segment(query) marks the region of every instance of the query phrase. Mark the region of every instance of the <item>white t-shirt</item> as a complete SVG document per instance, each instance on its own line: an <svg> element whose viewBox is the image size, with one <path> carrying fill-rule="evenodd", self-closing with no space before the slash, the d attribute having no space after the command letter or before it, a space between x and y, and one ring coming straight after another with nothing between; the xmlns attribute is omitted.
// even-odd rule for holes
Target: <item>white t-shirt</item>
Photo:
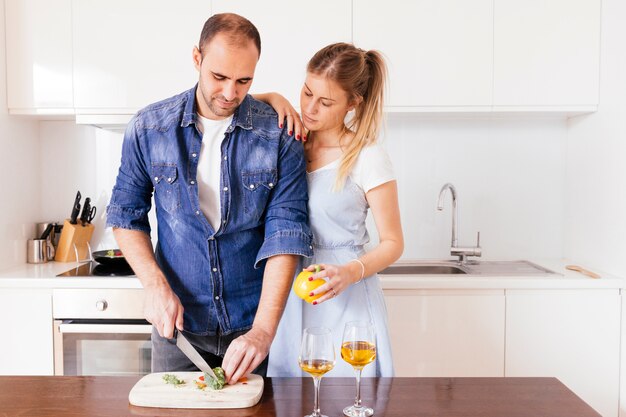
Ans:
<svg viewBox="0 0 626 417"><path fill-rule="evenodd" d="M221 219L220 199L221 185L220 169L222 160L221 145L224 138L225 132L232 120L232 116L221 120L213 120L202 117L198 113L199 127L203 134L202 142L198 164L197 179L200 208L216 232L219 228Z"/></svg>
<svg viewBox="0 0 626 417"><path fill-rule="evenodd" d="M361 151L350 174L350 178L366 193L372 189L387 182L394 180L395 176L392 163L386 150L378 143L365 147Z"/></svg>

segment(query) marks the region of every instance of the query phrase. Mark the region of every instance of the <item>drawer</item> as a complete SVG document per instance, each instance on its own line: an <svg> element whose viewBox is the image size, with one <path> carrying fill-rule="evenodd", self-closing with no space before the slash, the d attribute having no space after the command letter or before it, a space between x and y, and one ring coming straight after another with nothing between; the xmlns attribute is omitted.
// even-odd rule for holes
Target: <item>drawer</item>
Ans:
<svg viewBox="0 0 626 417"><path fill-rule="evenodd" d="M144 319L143 308L144 300L143 289L54 289L52 297L53 317L56 319Z"/></svg>

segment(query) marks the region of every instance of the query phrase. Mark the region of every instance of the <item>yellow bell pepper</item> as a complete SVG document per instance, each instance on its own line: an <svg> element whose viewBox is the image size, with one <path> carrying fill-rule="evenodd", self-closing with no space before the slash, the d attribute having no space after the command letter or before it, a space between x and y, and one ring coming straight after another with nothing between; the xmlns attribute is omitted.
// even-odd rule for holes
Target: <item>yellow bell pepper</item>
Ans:
<svg viewBox="0 0 626 417"><path fill-rule="evenodd" d="M320 271L319 266L315 265L315 272L306 270L299 273L294 282L293 286L293 290L297 296L309 303L311 303L321 297L325 293L318 294L314 296L309 295L312 291L320 286L326 282L324 279L318 278L311 281L310 282L309 277L316 273Z"/></svg>

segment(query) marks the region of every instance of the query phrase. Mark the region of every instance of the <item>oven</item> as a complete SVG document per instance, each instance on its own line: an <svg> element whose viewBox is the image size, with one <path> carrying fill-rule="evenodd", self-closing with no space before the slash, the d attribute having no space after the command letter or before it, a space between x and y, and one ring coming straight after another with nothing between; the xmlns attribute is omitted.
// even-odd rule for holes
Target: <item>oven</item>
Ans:
<svg viewBox="0 0 626 417"><path fill-rule="evenodd" d="M151 326L143 317L143 289L81 289L53 289L54 345L54 375L144 375L151 372L151 344L150 340Z"/></svg>

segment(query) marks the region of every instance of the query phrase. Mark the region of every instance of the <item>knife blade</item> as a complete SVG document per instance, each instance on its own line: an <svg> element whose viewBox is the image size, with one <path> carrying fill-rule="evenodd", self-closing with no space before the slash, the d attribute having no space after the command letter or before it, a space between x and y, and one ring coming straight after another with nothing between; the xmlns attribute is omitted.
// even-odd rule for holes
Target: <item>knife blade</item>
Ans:
<svg viewBox="0 0 626 417"><path fill-rule="evenodd" d="M215 379L217 379L217 377L211 368L207 363L191 344L183 335L179 330L176 337L176 345L201 371L206 373Z"/></svg>
<svg viewBox="0 0 626 417"><path fill-rule="evenodd" d="M79 190L76 195L76 196L71 214L70 219L70 223L73 224L77 224L77 219L80 211L81 205L80 206L81 194Z"/></svg>

